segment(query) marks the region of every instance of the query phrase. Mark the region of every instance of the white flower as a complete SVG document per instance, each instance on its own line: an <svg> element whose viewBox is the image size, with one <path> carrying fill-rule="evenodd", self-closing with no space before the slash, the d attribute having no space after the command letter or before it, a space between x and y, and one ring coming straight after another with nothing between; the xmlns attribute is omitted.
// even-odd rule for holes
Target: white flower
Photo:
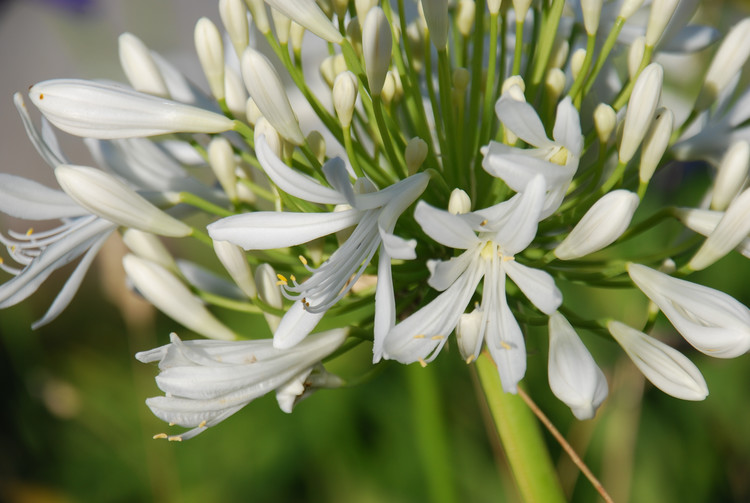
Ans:
<svg viewBox="0 0 750 503"><path fill-rule="evenodd" d="M280 389L285 396L291 393L291 384L336 349L346 338L346 330L338 329L312 335L293 349L277 350L269 339L234 342L198 340L182 342L175 334L171 335L171 344L136 354L137 359L145 363L159 361L160 374L156 378L157 385L167 395L147 399L146 403L155 415L164 421L192 429L178 436L157 435L172 440L187 440L224 420L255 399L275 389ZM290 409L289 396L279 400L282 408ZM308 386L303 383L302 392L307 391Z"/></svg>
<svg viewBox="0 0 750 503"><path fill-rule="evenodd" d="M549 345L548 378L550 387L556 397L569 406L577 419L581 420L593 418L598 408L607 396L608 391L606 378L582 342L569 322L559 312L555 312L550 315L549 322Z"/></svg>
<svg viewBox="0 0 750 503"><path fill-rule="evenodd" d="M435 358L467 307L480 281L485 278L481 307L482 315L476 345L470 355L477 356L484 340L497 365L505 392L515 392L517 383L525 375L526 361L524 340L521 330L506 301L505 283L507 275L536 307L546 314L554 312L560 305L562 297L551 276L546 272L524 266L515 260L515 255L525 249L535 236L545 192L545 184L541 175L536 175L523 192L504 202L486 209L463 215L455 215L420 202L415 211L415 218L426 234L439 243L449 247L467 250L462 254L447 261L428 261L431 273L428 284L442 293L429 303L394 327L387 335L384 356L406 363L417 361L424 363Z"/></svg>
<svg viewBox="0 0 750 503"><path fill-rule="evenodd" d="M715 229L724 216L724 212L711 210L706 210L690 208L679 208L675 210L676 212L676 217L688 228L696 232L705 236L709 236ZM750 258L750 237L745 236L740 242L736 249L739 252L745 257Z"/></svg>
<svg viewBox="0 0 750 503"><path fill-rule="evenodd" d="M629 263L627 267L629 275L635 284L661 309L672 324L688 342L700 351L710 356L721 358L732 358L746 353L750 348L750 309L725 293L717 290L673 277L639 264Z"/></svg>
<svg viewBox="0 0 750 503"><path fill-rule="evenodd" d="M307 267L314 274L300 285L293 278L284 288L287 297L296 301L284 317L274 336L274 342L278 348L292 347L311 332L329 308L345 295L363 272L377 250L381 247L376 298L376 345L395 318L389 258L410 259L415 257L415 242L404 240L392 234L396 221L402 212L422 193L428 182L428 175L419 173L377 192L367 179L359 179L355 186L360 189L356 192L349 179L349 175L341 158L332 159L322 169L332 188L326 187L315 180L288 167L271 152L262 136L256 144L256 154L266 173L280 189L296 197L318 204L349 205L351 209L335 212L312 213L274 212L255 212L232 216L215 222L208 226L209 235L215 240L229 241L247 250L282 248L303 243L357 225L350 237L323 265L316 269Z"/></svg>
<svg viewBox="0 0 750 503"><path fill-rule="evenodd" d="M621 142L618 150L620 163L626 163L631 160L646 134L653 120L661 94L663 78L663 68L657 63L652 63L645 68L638 77L629 100L623 125Z"/></svg>
<svg viewBox="0 0 750 503"><path fill-rule="evenodd" d="M274 9L282 13L308 30L323 39L334 44L339 44L343 41L343 37L318 6L314 0L265 0Z"/></svg>
<svg viewBox="0 0 750 503"><path fill-rule="evenodd" d="M362 29L362 48L367 78L371 94L376 97L381 94L387 73L391 64L392 42L391 29L383 10L379 7L373 7L368 13Z"/></svg>
<svg viewBox="0 0 750 503"><path fill-rule="evenodd" d="M703 376L694 364L680 352L653 338L620 322L610 321L607 326L611 334L623 348L634 363L649 381L664 392L680 399L697 401L705 399L708 394L708 390Z"/></svg>

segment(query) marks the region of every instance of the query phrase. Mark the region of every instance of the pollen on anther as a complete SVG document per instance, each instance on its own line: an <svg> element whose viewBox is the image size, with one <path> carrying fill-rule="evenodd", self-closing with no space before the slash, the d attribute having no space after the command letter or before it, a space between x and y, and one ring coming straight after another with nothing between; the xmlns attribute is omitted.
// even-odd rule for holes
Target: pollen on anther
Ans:
<svg viewBox="0 0 750 503"><path fill-rule="evenodd" d="M166 439L170 442L182 442L183 440L181 436L170 436Z"/></svg>
<svg viewBox="0 0 750 503"><path fill-rule="evenodd" d="M294 275L290 275L290 280L294 282L295 280L296 282L296 277Z"/></svg>
<svg viewBox="0 0 750 503"><path fill-rule="evenodd" d="M198 428L202 428L206 427L207 422L208 421L204 420L203 421L202 420L200 424L199 422Z"/></svg>
<svg viewBox="0 0 750 503"><path fill-rule="evenodd" d="M276 284L278 286L283 285L287 285L288 283L288 281L286 277L280 274L277 274L277 276L278 280Z"/></svg>
<svg viewBox="0 0 750 503"><path fill-rule="evenodd" d="M440 340L444 338L444 336L442 335L436 335L431 337L431 340Z"/></svg>
<svg viewBox="0 0 750 503"><path fill-rule="evenodd" d="M510 350L512 349L512 347L504 341L501 341L500 344L503 348L503 349Z"/></svg>
<svg viewBox="0 0 750 503"><path fill-rule="evenodd" d="M307 265L308 263L307 259L304 256L300 255L298 257L300 261L303 265Z"/></svg>
<svg viewBox="0 0 750 503"><path fill-rule="evenodd" d="M170 427L175 425L177 423L171 422L168 423L168 424Z"/></svg>
<svg viewBox="0 0 750 503"><path fill-rule="evenodd" d="M425 337L425 335L423 334L419 334L412 337L415 339L424 339Z"/></svg>
<svg viewBox="0 0 750 503"><path fill-rule="evenodd" d="M471 364L471 362L475 359L475 355L472 354L465 360L466 364Z"/></svg>
<svg viewBox="0 0 750 503"><path fill-rule="evenodd" d="M42 93L40 93L39 98L41 100L45 99L44 98L44 94Z"/></svg>
<svg viewBox="0 0 750 503"><path fill-rule="evenodd" d="M33 234L34 230L33 228L29 228L26 233L26 236L31 236Z"/></svg>
<svg viewBox="0 0 750 503"><path fill-rule="evenodd" d="M485 219L480 223L480 226L484 226L487 225L488 221L489 220Z"/></svg>
<svg viewBox="0 0 750 503"><path fill-rule="evenodd" d="M423 360L425 359L419 358L418 361L421 366L421 367L425 368L427 365L427 363Z"/></svg>
<svg viewBox="0 0 750 503"><path fill-rule="evenodd" d="M156 440L157 439L164 439L168 438L168 435L165 433L161 433L154 435L152 438Z"/></svg>

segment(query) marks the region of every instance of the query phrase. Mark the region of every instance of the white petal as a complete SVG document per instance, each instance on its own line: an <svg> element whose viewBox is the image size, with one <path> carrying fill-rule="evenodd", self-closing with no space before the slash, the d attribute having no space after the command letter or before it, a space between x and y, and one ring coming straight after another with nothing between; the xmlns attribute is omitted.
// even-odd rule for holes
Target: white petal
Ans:
<svg viewBox="0 0 750 503"><path fill-rule="evenodd" d="M389 255L381 250L379 258L376 290L375 295L375 309L373 335L373 364L378 363L383 355L383 348L387 334L394 327L396 316L395 298L393 290L391 263Z"/></svg>
<svg viewBox="0 0 750 503"><path fill-rule="evenodd" d="M466 249L479 242L479 239L473 231L461 217L433 207L421 200L417 205L415 210L414 217L428 236L439 243L452 248L462 249Z"/></svg>
<svg viewBox="0 0 750 503"><path fill-rule="evenodd" d="M268 4L319 37L331 43L337 44L344 40L342 36L318 6L314 0L296 0L292 2L285 0L265 0Z"/></svg>
<svg viewBox="0 0 750 503"><path fill-rule="evenodd" d="M559 307L562 302L562 295L560 291L556 286L554 280L550 274L544 271L528 267L514 260L504 262L502 266L506 273L532 303L543 312L547 314L553 313Z"/></svg>
<svg viewBox="0 0 750 503"><path fill-rule="evenodd" d="M496 301L491 305L485 305L483 298L483 310L489 310L489 317L487 329L485 336L485 342L498 369L503 389L506 393L517 393L517 383L525 376L526 364L525 342L520 328L508 306L505 294L504 275L500 279L496 284Z"/></svg>
<svg viewBox="0 0 750 503"><path fill-rule="evenodd" d="M553 132L553 137L557 143L561 144L571 152L576 158L580 158L583 148L583 137L581 133L580 118L577 110L573 105L569 96L567 96L557 105L556 119Z"/></svg>
<svg viewBox="0 0 750 503"><path fill-rule="evenodd" d="M498 117L507 128L528 144L537 147L543 147L554 146L554 143L548 139L542 123L533 107L529 104L525 102L520 102L507 96L501 96L495 106L495 111Z"/></svg>
<svg viewBox="0 0 750 503"><path fill-rule="evenodd" d="M478 262L481 249L478 245L466 251L457 257L453 257L447 261L428 261L428 267L431 273L428 283L431 287L439 291L443 291L452 285L470 266Z"/></svg>
<svg viewBox="0 0 750 503"><path fill-rule="evenodd" d="M527 186L519 199L517 204L510 215L507 222L495 235L491 240L502 245L504 254L513 255L525 249L535 237L541 210L544 202L545 186L543 177L537 174Z"/></svg>
<svg viewBox="0 0 750 503"><path fill-rule="evenodd" d="M5 173L0 173L0 212L18 218L34 220L61 219L89 214L86 210L71 199L68 195L61 191L52 189L34 181Z"/></svg>
<svg viewBox="0 0 750 503"><path fill-rule="evenodd" d="M531 155L529 150L525 151L496 142L490 142L489 148L485 154L482 166L488 173L501 179L513 190L521 192L535 176L540 175L544 177L546 185L550 188L562 185L567 186L575 173L577 166L563 166L540 159Z"/></svg>
<svg viewBox="0 0 750 503"><path fill-rule="evenodd" d="M729 206L720 221L688 264L694 270L702 270L721 258L741 243L750 233L750 189L745 189Z"/></svg>
<svg viewBox="0 0 750 503"><path fill-rule="evenodd" d="M282 318L280 323L274 334L273 344L275 348L282 349L290 348L298 344L310 334L324 316L326 311L315 313L311 313L305 310L302 302L297 300Z"/></svg>

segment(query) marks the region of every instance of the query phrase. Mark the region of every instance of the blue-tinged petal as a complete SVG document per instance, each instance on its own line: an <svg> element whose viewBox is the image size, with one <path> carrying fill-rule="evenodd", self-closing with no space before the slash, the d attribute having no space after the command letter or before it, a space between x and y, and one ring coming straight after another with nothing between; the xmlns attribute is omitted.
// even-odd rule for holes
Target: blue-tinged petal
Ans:
<svg viewBox="0 0 750 503"><path fill-rule="evenodd" d="M30 220L45 220L66 218L87 215L89 212L75 202L64 192L50 188L34 181L5 173L0 173L0 212L18 218Z"/></svg>
<svg viewBox="0 0 750 503"><path fill-rule="evenodd" d="M351 209L339 212L323 213L263 212L255 212L231 216L217 221L209 225L207 229L212 239L231 242L247 250L282 248L308 242L314 239L339 231L357 224L363 216L363 212Z"/></svg>
<svg viewBox="0 0 750 503"><path fill-rule="evenodd" d="M461 249L467 249L479 242L479 239L467 222L458 215L454 215L446 211L435 208L420 200L415 209L414 217L427 235L439 243L452 248Z"/></svg>
<svg viewBox="0 0 750 503"><path fill-rule="evenodd" d="M580 118L577 110L572 103L571 98L567 95L557 106L556 120L553 131L553 137L555 141L569 150L576 158L580 158L583 148L583 137L581 133Z"/></svg>
<svg viewBox="0 0 750 503"><path fill-rule="evenodd" d="M495 106L496 115L505 126L507 128L528 144L537 147L551 147L555 145L552 141L548 139L543 125L539 117L533 107L529 104L525 102L521 102L507 96L502 96L497 102Z"/></svg>
<svg viewBox="0 0 750 503"><path fill-rule="evenodd" d="M523 192L506 224L496 233L492 240L501 245L504 255L513 255L525 249L535 237L540 214L545 198L545 183L541 175L536 175Z"/></svg>
<svg viewBox="0 0 750 503"><path fill-rule="evenodd" d="M502 267L510 278L533 304L545 314L550 314L558 308L562 302L562 295L560 291L556 286L554 280L550 274L542 270L531 268L521 264L514 260L503 262Z"/></svg>

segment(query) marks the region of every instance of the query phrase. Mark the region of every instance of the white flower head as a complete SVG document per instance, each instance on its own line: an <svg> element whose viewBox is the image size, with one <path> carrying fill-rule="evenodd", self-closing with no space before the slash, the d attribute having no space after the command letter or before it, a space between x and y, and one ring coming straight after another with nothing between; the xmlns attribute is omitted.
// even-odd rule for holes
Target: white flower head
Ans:
<svg viewBox="0 0 750 503"><path fill-rule="evenodd" d="M160 372L156 379L157 385L167 395L147 399L146 403L155 415L164 421L192 429L178 436L157 435L172 440L187 440L224 420L255 399L273 390L279 390L281 396L279 403L283 410L290 411L296 397L307 392L310 386L307 381L310 371L340 345L346 337L346 329L338 329L312 335L295 348L284 350L274 348L271 339L232 342L199 340L182 342L175 334L171 334L171 344L136 354L137 359L145 363L158 361ZM317 383L333 385L335 380L314 378ZM304 375L302 382L297 380Z"/></svg>
<svg viewBox="0 0 750 503"><path fill-rule="evenodd" d="M314 34L327 41L335 44L339 44L343 41L343 37L327 17L314 0L265 0L274 9L282 13Z"/></svg>

